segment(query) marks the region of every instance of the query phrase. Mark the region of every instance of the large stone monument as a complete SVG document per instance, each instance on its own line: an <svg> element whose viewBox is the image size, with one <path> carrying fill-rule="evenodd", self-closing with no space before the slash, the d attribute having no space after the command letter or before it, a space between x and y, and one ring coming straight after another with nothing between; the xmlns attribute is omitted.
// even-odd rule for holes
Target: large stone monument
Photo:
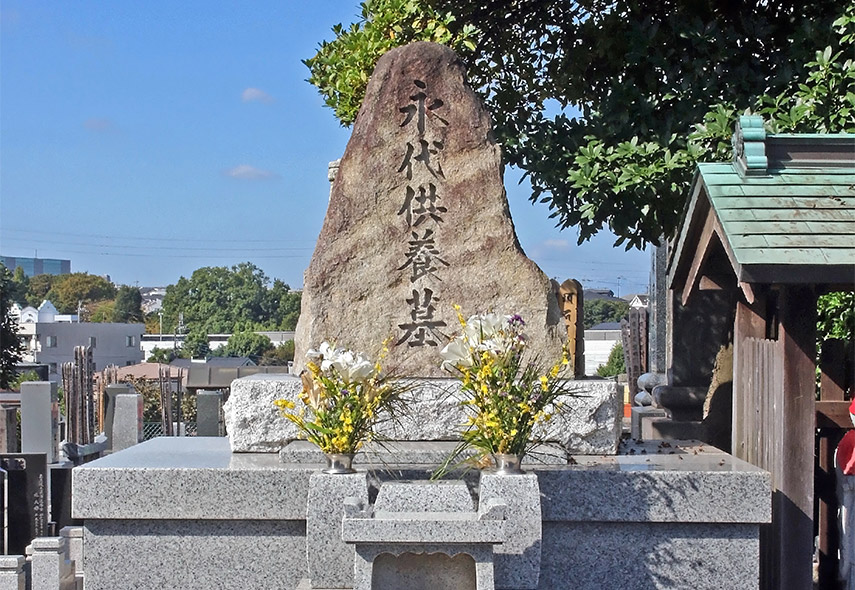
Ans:
<svg viewBox="0 0 855 590"><path fill-rule="evenodd" d="M309 267L305 273L302 307L295 340L298 371L308 349L326 339L373 355L391 337L388 365L402 375L413 377L441 377L438 352L458 326L453 304L461 305L463 315L490 310L502 313L518 313L525 319L532 351L547 362L559 358L565 330L553 283L523 252L516 237L503 184L501 154L493 138L489 117L483 105L465 81L463 64L451 50L438 44L416 43L390 51L380 59L368 85L365 98L333 184L328 211Z"/></svg>

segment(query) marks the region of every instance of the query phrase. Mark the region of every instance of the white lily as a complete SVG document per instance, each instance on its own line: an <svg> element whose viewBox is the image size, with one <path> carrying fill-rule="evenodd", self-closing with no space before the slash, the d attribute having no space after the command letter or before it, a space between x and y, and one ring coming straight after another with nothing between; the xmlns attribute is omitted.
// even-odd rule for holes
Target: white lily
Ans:
<svg viewBox="0 0 855 590"><path fill-rule="evenodd" d="M455 367L469 367L473 366L474 362L472 358L470 348L462 338L459 337L452 340L440 351L440 355L443 360L441 367L444 370L448 371Z"/></svg>

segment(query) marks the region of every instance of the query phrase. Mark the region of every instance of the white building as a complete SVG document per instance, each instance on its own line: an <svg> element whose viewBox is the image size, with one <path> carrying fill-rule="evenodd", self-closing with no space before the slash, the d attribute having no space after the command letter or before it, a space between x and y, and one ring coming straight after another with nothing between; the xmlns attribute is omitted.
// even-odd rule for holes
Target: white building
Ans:
<svg viewBox="0 0 855 590"><path fill-rule="evenodd" d="M101 370L111 365L126 366L142 362L141 338L145 330L144 324L94 323L78 323L75 316L58 314L56 308L48 301L44 301L37 311L29 306L20 311L18 333L24 348L22 358L26 362L42 363L49 366L51 381L59 381L62 363L74 361L74 348L78 346L91 346L96 370Z"/></svg>
<svg viewBox="0 0 855 590"><path fill-rule="evenodd" d="M607 363L610 354L615 345L621 342L621 330L620 323L616 322L598 324L590 329L584 331L584 338L585 372L586 376L595 376L598 367Z"/></svg>

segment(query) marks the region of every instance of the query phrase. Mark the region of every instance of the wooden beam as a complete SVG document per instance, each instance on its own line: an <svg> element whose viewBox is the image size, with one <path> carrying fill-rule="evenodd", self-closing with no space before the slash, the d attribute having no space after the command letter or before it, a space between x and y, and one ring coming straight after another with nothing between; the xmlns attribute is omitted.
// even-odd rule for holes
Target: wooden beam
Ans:
<svg viewBox="0 0 855 590"><path fill-rule="evenodd" d="M705 274L700 279L698 285L698 289L702 291L715 290L726 290L735 287L735 279L734 275L710 274Z"/></svg>
<svg viewBox="0 0 855 590"><path fill-rule="evenodd" d="M703 266L709 257L714 238L718 239L714 232L715 224L715 215L711 208L707 214L695 251L686 281L683 287L681 301L684 306L687 304L689 298L694 291L699 278L699 274Z"/></svg>
<svg viewBox="0 0 855 590"><path fill-rule="evenodd" d="M819 401L815 402L816 408L816 428L852 428L853 426L848 409L851 402L845 401Z"/></svg>

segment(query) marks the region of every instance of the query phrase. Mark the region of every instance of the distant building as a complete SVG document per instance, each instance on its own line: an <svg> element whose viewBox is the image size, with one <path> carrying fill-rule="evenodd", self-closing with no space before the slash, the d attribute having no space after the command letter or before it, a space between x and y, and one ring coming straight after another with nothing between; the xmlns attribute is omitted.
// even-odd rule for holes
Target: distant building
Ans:
<svg viewBox="0 0 855 590"><path fill-rule="evenodd" d="M14 272L16 268L20 267L27 276L30 277L40 274L49 274L53 275L68 274L71 272L71 261L64 259L52 259L0 256L0 260L10 271Z"/></svg>
<svg viewBox="0 0 855 590"><path fill-rule="evenodd" d="M185 335L177 334L143 334L141 341L141 345L144 357L147 359L152 355L155 348L163 350L176 348L180 348L183 344ZM295 331L256 331L257 334L266 336L270 339L273 346L276 347L281 345L288 341L294 340L295 335ZM214 351L226 345L231 334L208 334L208 345L210 350Z"/></svg>
<svg viewBox="0 0 855 590"><path fill-rule="evenodd" d="M111 365L122 366L132 365L142 361L141 339L145 329L144 324L100 323L78 323L75 316L58 314L56 308L48 301L44 301L37 310L29 306L20 310L18 334L24 348L22 360L26 362L48 364L50 373L49 378L53 381L59 381L61 377L61 364L74 360L74 348L78 346L91 346L96 371Z"/></svg>
<svg viewBox="0 0 855 590"><path fill-rule="evenodd" d="M141 308L144 313L148 314L162 309L162 304L166 291L166 287L141 287L140 289L141 299Z"/></svg>
<svg viewBox="0 0 855 590"><path fill-rule="evenodd" d="M649 302L650 298L647 294L635 294L622 297L622 299L628 302L631 308L646 308L649 306Z"/></svg>
<svg viewBox="0 0 855 590"><path fill-rule="evenodd" d="M619 322L608 322L596 325L591 328L584 331L585 374L588 376L594 376L598 367L607 363L611 351L615 345L621 342L621 326Z"/></svg>
<svg viewBox="0 0 855 590"><path fill-rule="evenodd" d="M583 292L584 301L587 302L598 299L614 300L618 300L620 298L615 297L614 292L609 289L584 289Z"/></svg>

